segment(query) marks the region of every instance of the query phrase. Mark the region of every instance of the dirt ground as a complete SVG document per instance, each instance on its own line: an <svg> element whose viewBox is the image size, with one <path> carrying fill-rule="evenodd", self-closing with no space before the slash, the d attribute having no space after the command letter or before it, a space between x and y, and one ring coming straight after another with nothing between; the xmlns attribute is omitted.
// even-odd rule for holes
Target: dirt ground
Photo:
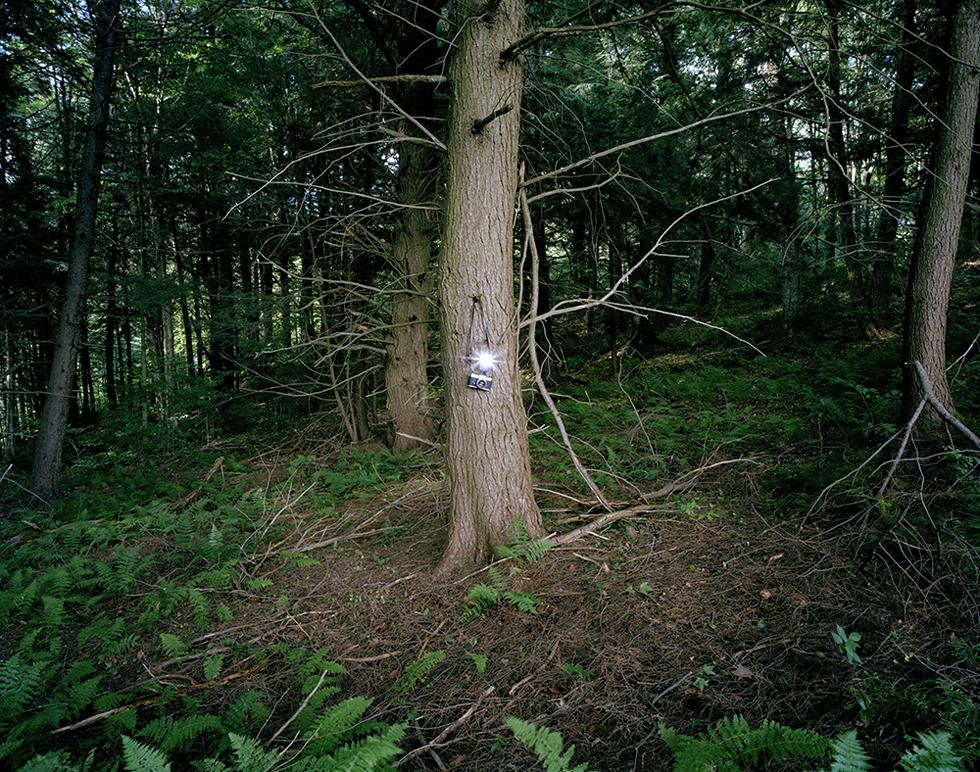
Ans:
<svg viewBox="0 0 980 772"><path fill-rule="evenodd" d="M722 520L694 520L665 506L568 546L551 550L533 564L502 560L494 566L511 590L532 594L540 602L534 615L502 603L463 623L467 592L474 582L490 582L487 571L450 580L433 575L446 530L445 507L439 482L420 477L378 499L351 504L346 524L296 514L292 537L281 546L319 559L321 566L280 567L275 553L256 566L255 575L274 578L273 597L243 592L237 596L234 626L208 635L261 644L301 640L326 649L349 670L343 694L373 696L375 716L392 723L410 718L404 748L430 747L405 761L406 769L525 770L537 768L531 753L511 739L501 719L512 715L558 731L577 748L575 759L597 770L653 770L670 768L670 754L657 735L660 721L688 734L735 712L758 724L763 718L829 733L860 726L856 695L863 673L900 677L916 670L935 673L933 653L962 631L927 593L902 592L881 559L861 566L848 539L818 523L802 529L770 525L752 513ZM392 688L410 662L434 650L446 656L416 688L398 698ZM850 663L830 637L837 625L860 634L861 667ZM292 673L270 669L257 675L267 689L286 695L295 685ZM866 739L868 751L889 754L890 737ZM275 598L284 595L291 600L287 610ZM476 666L481 654L487 660L482 673Z"/></svg>

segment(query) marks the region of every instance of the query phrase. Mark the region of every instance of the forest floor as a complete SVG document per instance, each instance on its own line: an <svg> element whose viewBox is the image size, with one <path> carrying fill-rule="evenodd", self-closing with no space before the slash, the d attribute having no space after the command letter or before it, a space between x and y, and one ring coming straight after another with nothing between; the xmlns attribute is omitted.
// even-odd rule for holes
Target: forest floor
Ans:
<svg viewBox="0 0 980 772"><path fill-rule="evenodd" d="M912 468L884 500L873 495L891 447L861 473L851 475L892 432L897 401L895 341L824 343L757 358L697 330L664 335L667 350L647 358L627 357L617 371L598 357L554 389L587 465L610 497L626 505L676 479L692 481L641 514L568 545L547 550L517 532L506 556L474 575L449 579L433 573L447 531L445 486L437 453L393 455L379 445L344 447L327 417L295 422L273 440L255 431L176 446L152 427L136 438L123 424L74 436L77 459L66 475L73 494L43 512L14 497L0 533L0 681L3 766L15 766L42 752L78 759L91 750L100 769L120 753L120 735L165 752L178 770L207 755L229 757L228 731L244 734L278 753L302 743L309 710L360 697L372 699L357 716L407 727L399 743L403 769L529 770L537 764L502 722L511 715L556 730L592 770L668 770L672 759L659 727L693 735L734 714L812 730L829 737L854 728L879 768L892 768L920 731L945 730L967 754L980 737L980 642L977 597L980 486L974 456L944 453L929 483ZM546 526L557 533L587 522L592 512L545 412L531 405L532 452ZM956 382L963 415L980 415L979 396L966 387L980 370L974 357ZM772 320L764 314L742 322L762 336Z"/></svg>

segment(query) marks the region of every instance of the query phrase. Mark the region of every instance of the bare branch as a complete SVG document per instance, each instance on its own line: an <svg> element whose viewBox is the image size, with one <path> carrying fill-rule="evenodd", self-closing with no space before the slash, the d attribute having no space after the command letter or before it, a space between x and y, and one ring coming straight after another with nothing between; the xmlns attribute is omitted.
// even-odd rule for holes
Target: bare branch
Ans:
<svg viewBox="0 0 980 772"><path fill-rule="evenodd" d="M537 322L536 317L532 317L528 332L529 355L537 387L556 423L566 449L577 471L595 497L596 501L607 511L612 511L610 504L582 464L574 450L560 414L550 394L544 381L537 355L537 347L535 337ZM532 309L536 309L539 295L539 278L538 274L539 256L533 233L533 225L525 188L520 186L520 203L525 225L525 248L530 248L531 260L531 294L530 305ZM523 166L521 172L523 177Z"/></svg>
<svg viewBox="0 0 980 772"><path fill-rule="evenodd" d="M976 446L980 450L980 438L964 424L951 414L949 410L936 398L924 368L920 362L915 359L912 364L918 376L923 389L924 397L938 414L948 423L955 428Z"/></svg>
<svg viewBox="0 0 980 772"><path fill-rule="evenodd" d="M325 81L310 85L310 89L333 88L348 88L381 83L422 83L443 84L448 82L448 78L443 75L405 74L401 75L372 77L355 80L341 80Z"/></svg>

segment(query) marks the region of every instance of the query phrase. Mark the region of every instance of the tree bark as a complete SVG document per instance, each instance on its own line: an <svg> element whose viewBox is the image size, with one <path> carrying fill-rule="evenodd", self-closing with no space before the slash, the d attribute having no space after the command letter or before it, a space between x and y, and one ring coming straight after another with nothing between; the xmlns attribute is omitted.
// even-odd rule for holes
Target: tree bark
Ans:
<svg viewBox="0 0 980 772"><path fill-rule="evenodd" d="M396 451L406 451L434 437L435 425L431 415L427 372L430 294L432 290L430 268L433 236L429 213L421 207L431 202L439 172L436 158L428 146L415 141L404 141L400 144L397 200L403 207L392 247L397 287L392 303L392 327L385 374L388 412L392 433L391 444ZM433 108L431 89L425 85L411 85L402 89L402 104L420 118L427 115ZM403 134L417 137L421 132L406 119L401 126Z"/></svg>
<svg viewBox="0 0 980 772"><path fill-rule="evenodd" d="M504 0L488 8L481 0L459 0L454 17L459 30L450 71L452 95L448 125L448 172L440 290L447 433L446 461L450 492L450 532L440 569L451 572L488 559L494 546L509 541L519 523L532 537L544 534L539 512L533 496L525 412L521 402L513 278L513 228L518 177L518 144L522 72L519 60L500 66L499 53L520 37L524 12L524 0ZM491 392L466 388L471 367L470 320L476 298L483 307L495 362ZM484 125L483 120L496 112L497 117ZM482 330L471 337L475 340L482 338ZM477 313L476 327L482 327Z"/></svg>
<svg viewBox="0 0 980 772"><path fill-rule="evenodd" d="M882 328L888 324L888 313L892 298L892 287L897 248L897 228L903 211L902 200L905 193L905 179L909 122L913 100L912 90L915 65L915 59L911 50L915 37L916 0L906 0L899 19L902 26L899 50L896 55L895 87L892 98L891 123L885 149L885 179L883 193L884 208L881 212L878 227L876 248L872 271L871 305L875 324Z"/></svg>
<svg viewBox="0 0 980 772"><path fill-rule="evenodd" d="M76 200L76 214L70 250L65 299L59 322L53 359L32 470L31 486L38 495L50 498L57 492L60 480L61 460L80 324L80 318L90 257L93 247L101 172L109 114L109 100L113 78L113 66L118 34L118 20L120 0L105 0L96 11L96 40L89 119Z"/></svg>
<svg viewBox="0 0 980 772"><path fill-rule="evenodd" d="M827 117L828 185L831 201L835 209L837 224L834 241L844 266L852 298L859 309L863 303L863 281L862 268L855 258L856 236L854 224L854 209L850 191L850 181L846 173L848 162L844 134L844 120L840 82L841 60L839 44L839 14L843 0L825 0L830 15L828 33L829 62L827 79L830 98L826 100Z"/></svg>
<svg viewBox="0 0 980 772"><path fill-rule="evenodd" d="M955 14L947 94L942 121L938 125L938 135L931 175L927 185L920 228L914 248L907 303L904 345L903 411L907 417L923 397L922 385L912 369L912 362L921 362L936 399L950 411L954 412L946 371L945 343L948 303L969 177L972 148L980 89L980 0L961 0ZM930 405L916 425L922 436L938 435L942 419Z"/></svg>

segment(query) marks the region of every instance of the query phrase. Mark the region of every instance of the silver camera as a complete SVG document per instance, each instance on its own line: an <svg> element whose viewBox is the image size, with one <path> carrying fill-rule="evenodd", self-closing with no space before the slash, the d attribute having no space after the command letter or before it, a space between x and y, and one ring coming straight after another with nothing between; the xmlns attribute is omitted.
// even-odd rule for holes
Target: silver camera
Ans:
<svg viewBox="0 0 980 772"><path fill-rule="evenodd" d="M472 389L480 390L485 392L489 392L492 386L493 380L491 376L487 374L479 372L471 372L468 378L467 386Z"/></svg>

